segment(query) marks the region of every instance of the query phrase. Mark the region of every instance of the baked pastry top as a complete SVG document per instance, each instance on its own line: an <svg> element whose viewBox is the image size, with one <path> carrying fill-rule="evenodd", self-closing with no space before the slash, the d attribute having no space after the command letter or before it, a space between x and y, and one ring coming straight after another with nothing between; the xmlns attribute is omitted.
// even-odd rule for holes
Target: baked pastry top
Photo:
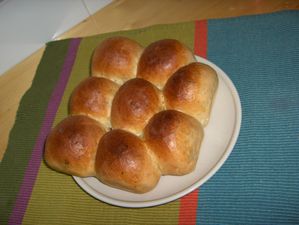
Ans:
<svg viewBox="0 0 299 225"><path fill-rule="evenodd" d="M52 168L60 172L81 177L95 176L102 182L113 187L137 193L144 193L154 189L162 175L184 175L192 172L195 168L199 154L202 140L204 136L204 127L208 124L214 97L218 84L218 75L209 65L197 62L192 52L182 43L177 40L167 39L157 41L144 48L136 41L123 37L112 37L103 41L95 48L91 61L91 76L81 81L72 93L69 103L69 116L52 129L46 140L44 156L46 163Z"/></svg>

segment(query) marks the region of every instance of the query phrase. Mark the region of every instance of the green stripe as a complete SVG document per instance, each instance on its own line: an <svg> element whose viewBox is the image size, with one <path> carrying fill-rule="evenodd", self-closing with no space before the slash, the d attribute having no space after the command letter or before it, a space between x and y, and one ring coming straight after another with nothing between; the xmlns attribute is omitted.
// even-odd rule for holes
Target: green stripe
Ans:
<svg viewBox="0 0 299 225"><path fill-rule="evenodd" d="M60 71L63 64L69 41L63 41L58 44L56 43L49 43L42 58L41 62L37 70L36 75L33 81L32 86L25 94L22 99L18 110L14 126L10 134L8 146L5 154L0 166L0 214L1 212L0 223L3 224L7 222L9 216L15 201L16 196L19 190L20 185L34 145L45 113L46 108L54 86L59 76Z"/></svg>
<svg viewBox="0 0 299 225"><path fill-rule="evenodd" d="M179 200L165 205L156 207L141 209L129 209L111 206L93 198L83 191L74 181L70 176L58 173L50 169L43 163L42 163L23 222L25 224L60 224L140 224L144 223L149 224L175 224L178 222ZM67 107L70 94L76 85L83 79L89 75L90 58L93 50L100 41L110 36L120 35L129 37L136 40L144 46L156 40L164 38L173 38L181 40L193 50L193 39L194 31L193 22L173 25L160 25L133 31L118 32L85 38L81 42L72 73L67 86L55 119L55 125L67 115Z"/></svg>

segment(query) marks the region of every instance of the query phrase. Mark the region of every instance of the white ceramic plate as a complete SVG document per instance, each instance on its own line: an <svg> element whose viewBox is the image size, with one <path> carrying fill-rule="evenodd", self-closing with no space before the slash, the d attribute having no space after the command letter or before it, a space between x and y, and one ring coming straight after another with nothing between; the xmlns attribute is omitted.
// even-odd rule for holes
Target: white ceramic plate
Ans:
<svg viewBox="0 0 299 225"><path fill-rule="evenodd" d="M134 207L132 208L148 207L163 204L179 198L193 191L204 183L216 173L226 160L233 149L239 134L241 123L241 106L239 97L236 89L229 77L217 66L204 58L197 57L197 60L210 66L216 70L219 80L219 85L216 94L209 123L204 130L205 134L201 147L199 157L196 168L192 173L184 176L162 176L157 186L150 192L143 194L136 194L110 187L102 183L94 177L84 178L74 177L74 179L82 189L97 199L110 204L125 207Z"/></svg>

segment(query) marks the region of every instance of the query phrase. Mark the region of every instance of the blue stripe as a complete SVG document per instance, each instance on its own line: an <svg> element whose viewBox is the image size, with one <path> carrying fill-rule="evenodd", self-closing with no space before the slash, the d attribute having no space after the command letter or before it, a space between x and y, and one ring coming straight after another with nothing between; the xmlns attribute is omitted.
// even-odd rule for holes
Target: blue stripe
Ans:
<svg viewBox="0 0 299 225"><path fill-rule="evenodd" d="M299 224L299 11L288 11L279 13L222 20L209 20L208 25L208 58L224 70L231 77L239 92L243 108L242 126L238 142L229 159L213 178L202 187L199 198L198 219L198 224Z"/></svg>

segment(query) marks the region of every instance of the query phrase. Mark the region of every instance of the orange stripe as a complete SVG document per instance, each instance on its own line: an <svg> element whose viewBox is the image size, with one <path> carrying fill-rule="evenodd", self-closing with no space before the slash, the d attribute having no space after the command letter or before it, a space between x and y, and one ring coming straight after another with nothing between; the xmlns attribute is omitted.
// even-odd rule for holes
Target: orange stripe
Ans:
<svg viewBox="0 0 299 225"><path fill-rule="evenodd" d="M179 219L179 225L191 225L196 224L196 220L198 201L198 189L195 190L182 198L181 198L180 202Z"/></svg>
<svg viewBox="0 0 299 225"><path fill-rule="evenodd" d="M204 58L207 58L207 22L206 20L203 20L199 21L195 21L195 31L194 46L194 50L195 54Z"/></svg>
<svg viewBox="0 0 299 225"><path fill-rule="evenodd" d="M182 198L181 197L180 203L179 216L179 220L178 224L181 225L192 225L196 224L197 211L198 203L198 194L199 190L197 189L192 192ZM207 58L207 22L206 20L202 20L200 21L195 21L194 45L194 53L199 56L205 58Z"/></svg>

